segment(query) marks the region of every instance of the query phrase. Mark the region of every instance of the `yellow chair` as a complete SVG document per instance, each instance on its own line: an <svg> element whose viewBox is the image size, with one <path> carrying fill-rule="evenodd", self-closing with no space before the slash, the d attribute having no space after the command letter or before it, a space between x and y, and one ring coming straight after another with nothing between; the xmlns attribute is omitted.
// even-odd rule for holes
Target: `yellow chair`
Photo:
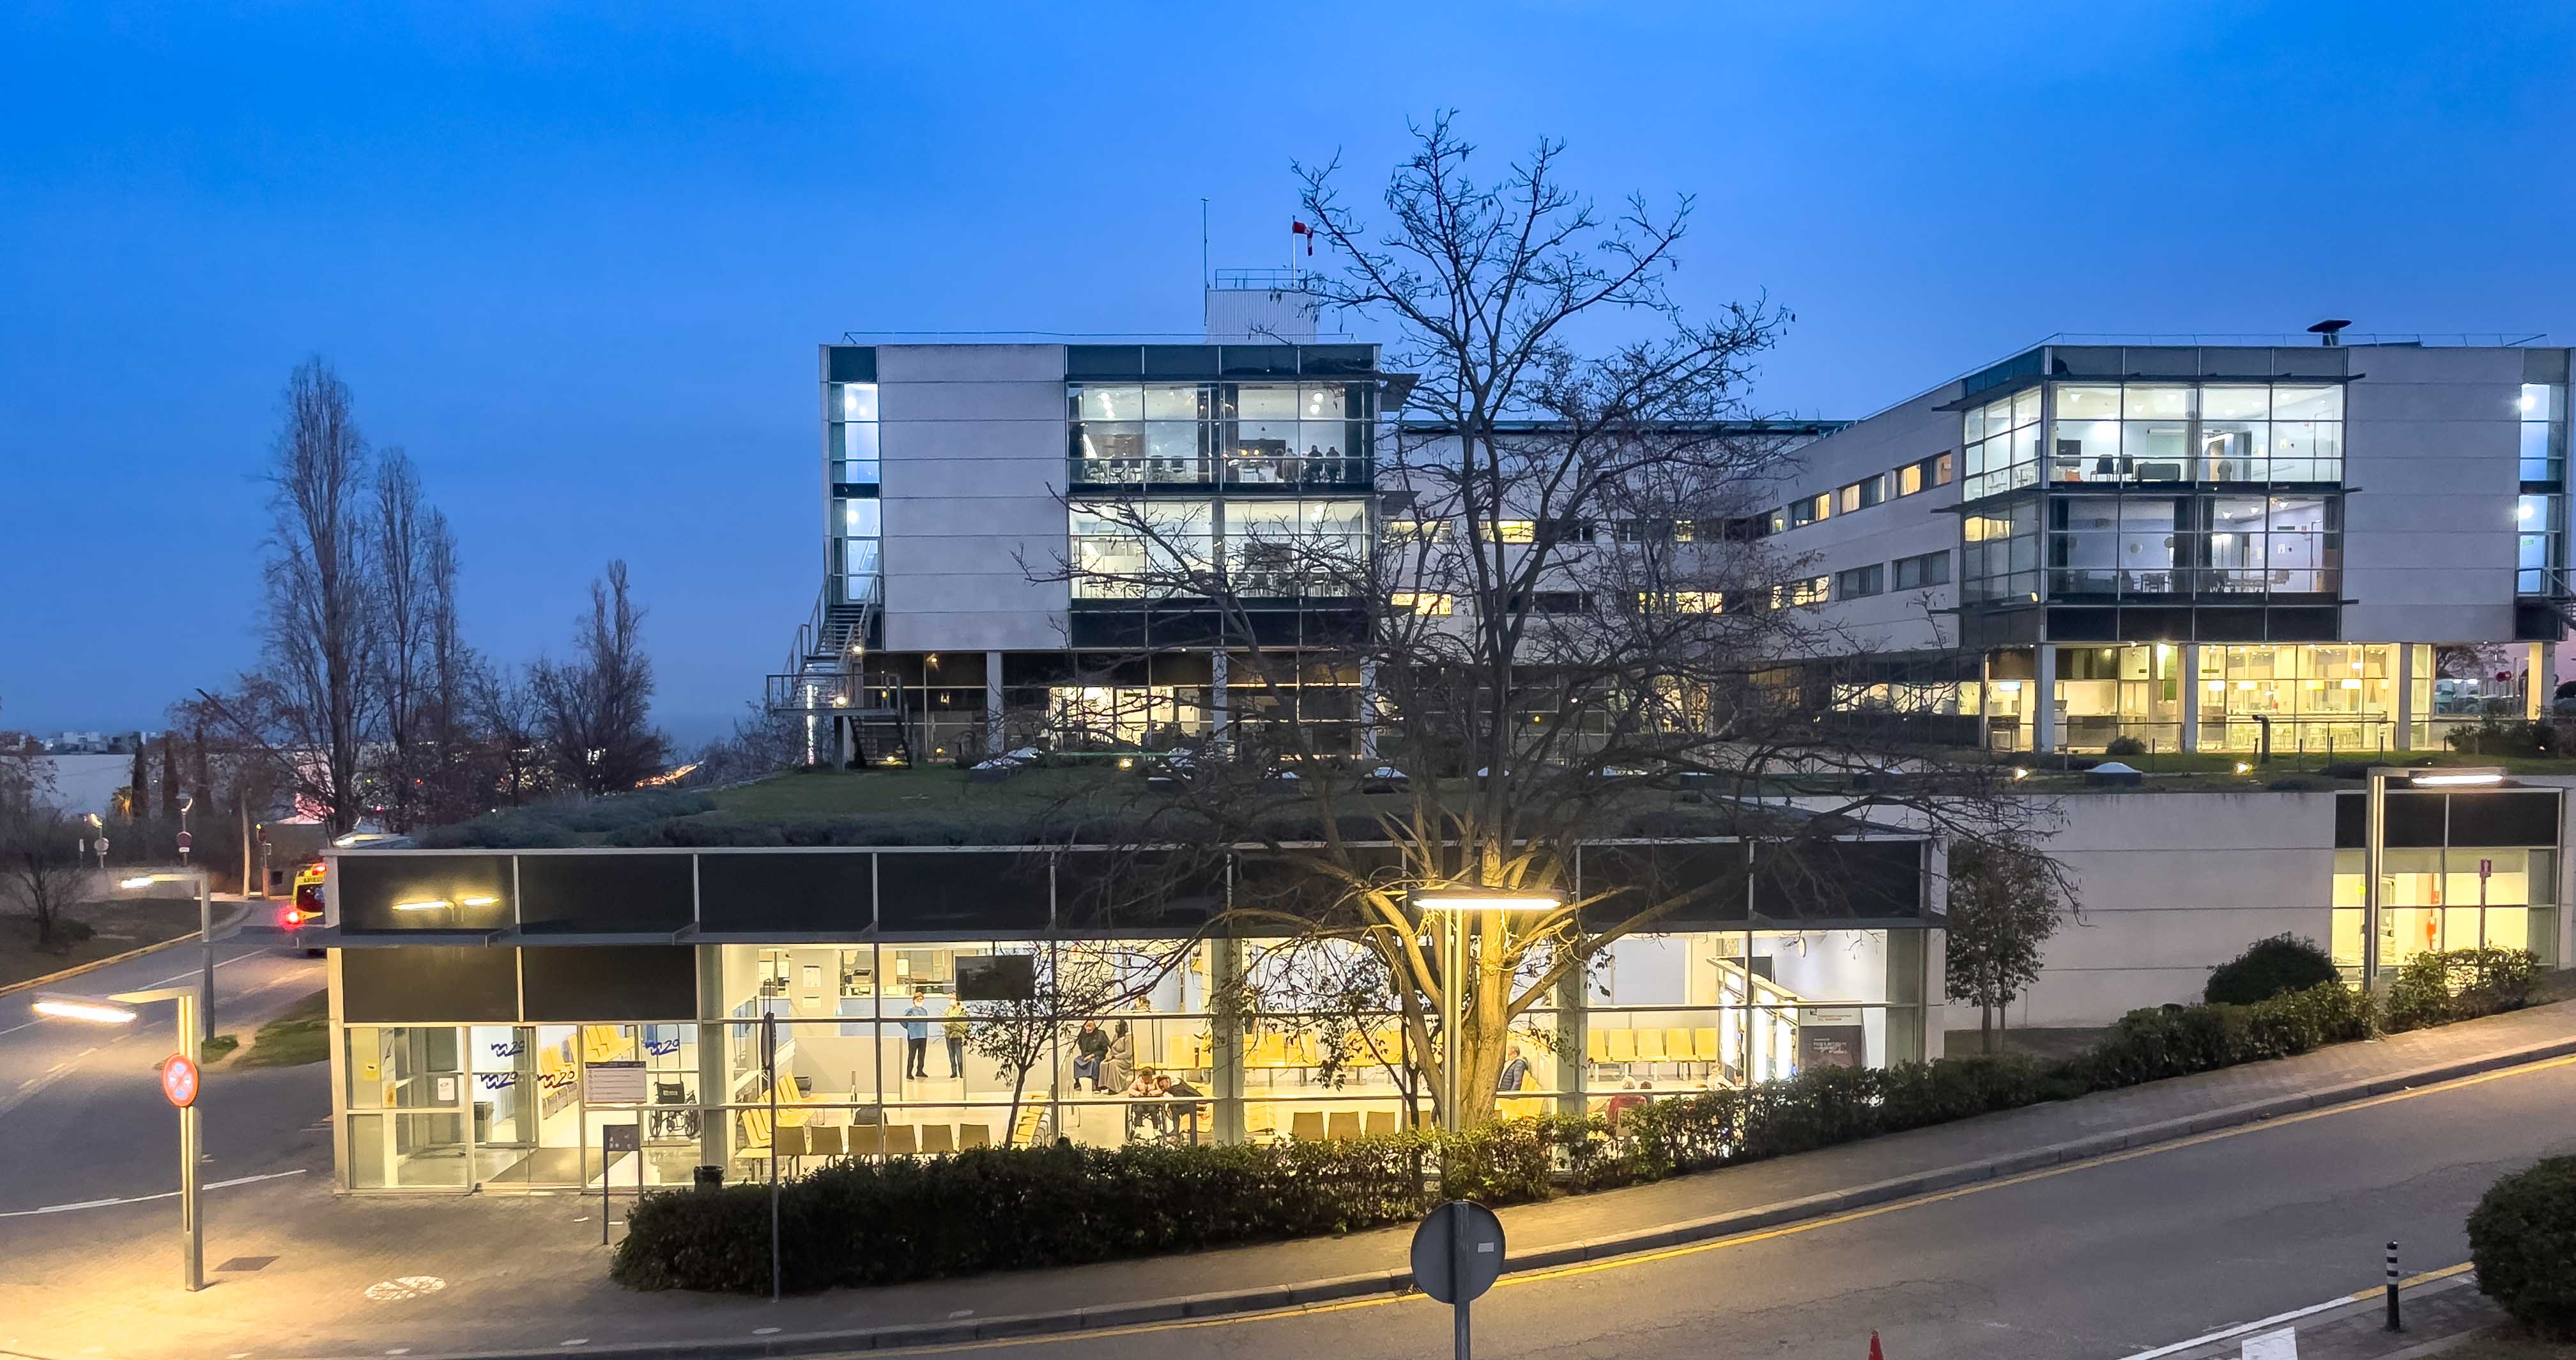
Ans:
<svg viewBox="0 0 2576 1360"><path fill-rule="evenodd" d="M789 1127L783 1126L774 1131L771 1150L776 1157L789 1158L805 1156L808 1152L807 1130L800 1127Z"/></svg>
<svg viewBox="0 0 2576 1360"><path fill-rule="evenodd" d="M974 1123L958 1126L958 1145L961 1149L990 1147L990 1126L980 1123Z"/></svg>
<svg viewBox="0 0 2576 1360"><path fill-rule="evenodd" d="M801 1131L805 1137L809 1155L829 1157L839 1157L845 1154L845 1131L841 1125L818 1125L808 1127Z"/></svg>
<svg viewBox="0 0 2576 1360"><path fill-rule="evenodd" d="M1712 1071L1721 1058L1719 1031L1712 1026L1693 1030L1692 1055L1695 1061L1709 1065Z"/></svg>
<svg viewBox="0 0 2576 1360"><path fill-rule="evenodd" d="M1622 1069L1623 1074L1638 1058L1636 1031L1621 1028L1608 1030L1605 1036L1605 1053L1607 1062Z"/></svg>
<svg viewBox="0 0 2576 1360"><path fill-rule="evenodd" d="M1297 1141L1316 1142L1323 1141L1325 1136L1323 1112L1302 1110L1292 1113L1290 1137Z"/></svg>
<svg viewBox="0 0 2576 1360"><path fill-rule="evenodd" d="M952 1126L945 1124L924 1125L920 1127L921 1151L924 1155L949 1153L955 1150Z"/></svg>
<svg viewBox="0 0 2576 1360"><path fill-rule="evenodd" d="M874 1125L857 1125L848 1130L848 1153L855 1157L875 1157L881 1155L882 1139L880 1128Z"/></svg>
<svg viewBox="0 0 2576 1360"><path fill-rule="evenodd" d="M741 1136L738 1142L735 1156L745 1158L761 1158L766 1156L772 1139L772 1129L765 1109L751 1109L739 1112L738 1119Z"/></svg>
<svg viewBox="0 0 2576 1360"><path fill-rule="evenodd" d="M1680 1073L1680 1065L1695 1061L1691 1032L1686 1028L1670 1028L1664 1031L1664 1043L1667 1059L1676 1064L1676 1073Z"/></svg>
<svg viewBox="0 0 2576 1360"><path fill-rule="evenodd" d="M887 1125L883 1131L883 1155L890 1157L916 1155L914 1125Z"/></svg>
<svg viewBox="0 0 2576 1360"><path fill-rule="evenodd" d="M1646 1064L1650 1076L1655 1063L1667 1059L1664 1030L1654 1028L1642 1028L1634 1031L1634 1055L1637 1060Z"/></svg>
<svg viewBox="0 0 2576 1360"><path fill-rule="evenodd" d="M1601 1028L1588 1028L1586 1032L1586 1056L1588 1061L1595 1065L1607 1064L1610 1060L1608 1056L1607 1045L1608 1031Z"/></svg>
<svg viewBox="0 0 2576 1360"><path fill-rule="evenodd" d="M1327 1137L1334 1141L1351 1141L1361 1137L1361 1122L1359 1113L1354 1111L1337 1111L1329 1113L1328 1120Z"/></svg>
<svg viewBox="0 0 2576 1360"><path fill-rule="evenodd" d="M1397 1113L1391 1110L1372 1110L1366 1112L1366 1133L1371 1136L1392 1135L1399 1131L1399 1119Z"/></svg>

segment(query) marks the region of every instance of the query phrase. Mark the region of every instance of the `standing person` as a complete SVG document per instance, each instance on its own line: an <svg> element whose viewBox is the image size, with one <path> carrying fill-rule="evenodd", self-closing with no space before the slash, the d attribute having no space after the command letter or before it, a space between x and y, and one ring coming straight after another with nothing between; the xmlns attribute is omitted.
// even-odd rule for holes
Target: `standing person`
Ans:
<svg viewBox="0 0 2576 1360"><path fill-rule="evenodd" d="M969 1022L968 1013L959 1001L952 999L947 1008L942 1023L942 1036L945 1040L950 1078L962 1078Z"/></svg>
<svg viewBox="0 0 2576 1360"><path fill-rule="evenodd" d="M917 989L912 994L903 1025L907 1047L905 1077L926 1079L926 1049L928 1034L926 992Z"/></svg>
<svg viewBox="0 0 2576 1360"><path fill-rule="evenodd" d="M1089 1080L1095 1093L1099 1093L1103 1087L1101 1064L1110 1047L1110 1037L1101 1030L1096 1020L1085 1020L1076 1036L1072 1072L1077 1089L1082 1081Z"/></svg>
<svg viewBox="0 0 2576 1360"><path fill-rule="evenodd" d="M1518 1043L1509 1045L1507 1062L1502 1070L1498 1082L1498 1091L1508 1093L1520 1090L1529 1074L1529 1065Z"/></svg>
<svg viewBox="0 0 2576 1360"><path fill-rule="evenodd" d="M1103 1089L1124 1091L1130 1082L1135 1059L1135 1046L1128 1022L1120 1019L1116 1024L1100 1065L1098 1084Z"/></svg>

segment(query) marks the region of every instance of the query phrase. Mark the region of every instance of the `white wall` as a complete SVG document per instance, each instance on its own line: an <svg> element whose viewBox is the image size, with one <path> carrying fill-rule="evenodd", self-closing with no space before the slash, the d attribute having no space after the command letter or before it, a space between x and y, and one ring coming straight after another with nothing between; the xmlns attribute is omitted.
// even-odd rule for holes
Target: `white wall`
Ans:
<svg viewBox="0 0 2576 1360"><path fill-rule="evenodd" d="M1067 548L1067 518L1055 492L1065 484L1068 431L1063 347L1055 345L913 345L877 347L880 397L886 648L895 651L1050 649L1061 646L1070 590L1063 582L1032 582L1028 573L1053 569Z"/></svg>

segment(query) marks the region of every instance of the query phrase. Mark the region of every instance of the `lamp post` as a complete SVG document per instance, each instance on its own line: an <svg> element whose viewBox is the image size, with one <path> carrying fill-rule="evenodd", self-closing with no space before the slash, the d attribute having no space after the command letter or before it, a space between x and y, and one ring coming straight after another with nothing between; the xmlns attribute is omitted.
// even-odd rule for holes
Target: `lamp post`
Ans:
<svg viewBox="0 0 2576 1360"><path fill-rule="evenodd" d="M1411 902L1427 916L1439 915L1443 928L1443 985L1441 1112L1443 1130L1454 1133L1464 1128L1463 1107L1466 1094L1461 1074L1462 1034L1468 1007L1469 937L1476 911L1549 911L1558 907L1563 899L1553 893L1464 887L1411 893Z"/></svg>
<svg viewBox="0 0 2576 1360"><path fill-rule="evenodd" d="M176 872L160 872L130 877L120 881L119 886L131 890L168 882L187 882L193 884L200 912L201 974L197 1004L193 1009L199 1028L196 1039L201 1046L210 1036L214 965L211 932L211 905L208 875L201 869L188 869Z"/></svg>
<svg viewBox="0 0 2576 1360"><path fill-rule="evenodd" d="M196 1100L198 1092L197 1058L203 1053L197 993L183 986L112 994L106 998L60 994L40 994L31 1009L42 1017L98 1024L130 1025L140 1018L136 1006L167 1000L175 1001L179 1051L163 1064L163 1087L179 1114L180 1203L182 1216L182 1285L189 1292L203 1289L203 1228L199 1197L200 1128Z"/></svg>
<svg viewBox="0 0 2576 1360"><path fill-rule="evenodd" d="M2365 862L2362 943L2362 984L2365 994L2374 992L2382 966L2380 939L2383 908L2381 884L2385 852L2385 803L2388 784L2393 779L2404 779L2412 788L2492 788L2503 783L2506 771L2499 767L2397 767L2375 766L2368 768L2364 835Z"/></svg>

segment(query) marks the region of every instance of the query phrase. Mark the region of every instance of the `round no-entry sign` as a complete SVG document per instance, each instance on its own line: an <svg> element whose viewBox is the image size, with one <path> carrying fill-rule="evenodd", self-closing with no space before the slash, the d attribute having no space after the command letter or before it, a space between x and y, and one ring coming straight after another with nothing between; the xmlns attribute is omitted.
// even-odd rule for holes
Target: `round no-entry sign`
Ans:
<svg viewBox="0 0 2576 1360"><path fill-rule="evenodd" d="M191 1106L199 1094L200 1075L197 1063L184 1054L175 1054L163 1063L161 1071L161 1086L166 1097L173 1106L183 1108Z"/></svg>

